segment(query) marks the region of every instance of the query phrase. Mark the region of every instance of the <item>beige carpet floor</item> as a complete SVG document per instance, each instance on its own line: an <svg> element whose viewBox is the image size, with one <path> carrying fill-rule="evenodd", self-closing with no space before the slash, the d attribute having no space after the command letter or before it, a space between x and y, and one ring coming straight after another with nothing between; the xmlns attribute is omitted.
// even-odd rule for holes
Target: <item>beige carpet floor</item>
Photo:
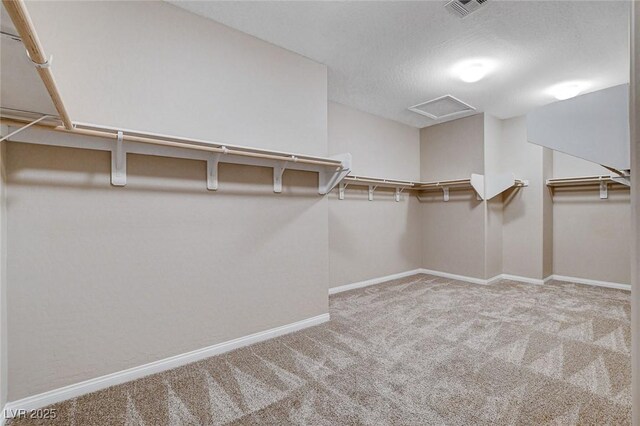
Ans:
<svg viewBox="0 0 640 426"><path fill-rule="evenodd" d="M555 282L539 286L504 281L490 286L475 285L424 275L415 276L330 297L331 319L329 323L55 405L59 418L40 424L91 425L208 425L212 424L405 425L626 425L631 420L630 311L629 292ZM27 421L11 421L11 426L34 424Z"/></svg>

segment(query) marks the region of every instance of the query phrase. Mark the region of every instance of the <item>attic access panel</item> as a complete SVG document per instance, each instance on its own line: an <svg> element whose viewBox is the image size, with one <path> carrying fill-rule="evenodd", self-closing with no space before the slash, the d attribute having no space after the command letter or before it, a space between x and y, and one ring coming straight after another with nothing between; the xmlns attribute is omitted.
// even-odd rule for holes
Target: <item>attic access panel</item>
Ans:
<svg viewBox="0 0 640 426"><path fill-rule="evenodd" d="M456 98L450 95L446 95L420 104L418 104L413 106L408 109L419 114L426 116L435 120L460 114L467 112L475 111L475 108Z"/></svg>

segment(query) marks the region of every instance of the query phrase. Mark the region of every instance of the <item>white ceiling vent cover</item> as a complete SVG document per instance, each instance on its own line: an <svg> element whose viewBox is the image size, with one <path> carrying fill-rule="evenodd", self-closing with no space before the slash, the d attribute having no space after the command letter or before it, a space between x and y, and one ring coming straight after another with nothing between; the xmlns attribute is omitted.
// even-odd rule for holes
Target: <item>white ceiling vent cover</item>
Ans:
<svg viewBox="0 0 640 426"><path fill-rule="evenodd" d="M445 6L446 9L453 14L461 18L463 18L475 11L481 6L489 0L450 0Z"/></svg>
<svg viewBox="0 0 640 426"><path fill-rule="evenodd" d="M410 107L409 110L433 119L438 119L447 117L467 112L475 111L475 108L450 95L447 95Z"/></svg>

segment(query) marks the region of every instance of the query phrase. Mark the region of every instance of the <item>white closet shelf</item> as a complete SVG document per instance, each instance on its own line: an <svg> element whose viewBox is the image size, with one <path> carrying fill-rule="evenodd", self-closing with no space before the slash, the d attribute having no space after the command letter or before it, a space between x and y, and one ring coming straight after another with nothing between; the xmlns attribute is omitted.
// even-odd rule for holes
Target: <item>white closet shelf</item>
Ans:
<svg viewBox="0 0 640 426"><path fill-rule="evenodd" d="M286 169L319 172L319 193L324 195L331 191L340 180L349 173L351 165L351 154L341 154L329 158L211 142L199 139L194 139L81 123L74 123L73 129L68 129L63 126L36 124L27 129L25 124L33 124L32 120L25 118L17 118L15 113L10 116L0 114L2 124L9 126L10 132L21 127L25 129L10 136L8 140L16 142L31 143L78 148L110 151L112 159L112 185L123 187L126 183L126 153L204 160L207 162L207 188L215 191L218 187L218 163L227 163L271 167L274 171L274 192L278 193L282 191L282 176Z"/></svg>
<svg viewBox="0 0 640 426"><path fill-rule="evenodd" d="M583 186L599 186L600 199L608 199L608 185L618 185L623 187L621 188L630 188L630 176L598 175L593 175L591 176L581 176L561 178L555 178L547 179L546 185L552 189L552 193L554 188L565 188Z"/></svg>

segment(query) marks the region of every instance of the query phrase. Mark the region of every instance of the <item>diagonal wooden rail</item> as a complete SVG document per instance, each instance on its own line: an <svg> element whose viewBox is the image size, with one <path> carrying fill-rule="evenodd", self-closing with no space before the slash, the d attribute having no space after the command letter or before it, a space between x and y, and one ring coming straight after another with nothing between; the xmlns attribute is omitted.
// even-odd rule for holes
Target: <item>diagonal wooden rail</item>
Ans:
<svg viewBox="0 0 640 426"><path fill-rule="evenodd" d="M58 114L66 129L72 129L73 125L63 102L52 72L50 68L50 64L38 37L25 4L24 0L1 0L19 34L31 60L44 84L58 113Z"/></svg>

